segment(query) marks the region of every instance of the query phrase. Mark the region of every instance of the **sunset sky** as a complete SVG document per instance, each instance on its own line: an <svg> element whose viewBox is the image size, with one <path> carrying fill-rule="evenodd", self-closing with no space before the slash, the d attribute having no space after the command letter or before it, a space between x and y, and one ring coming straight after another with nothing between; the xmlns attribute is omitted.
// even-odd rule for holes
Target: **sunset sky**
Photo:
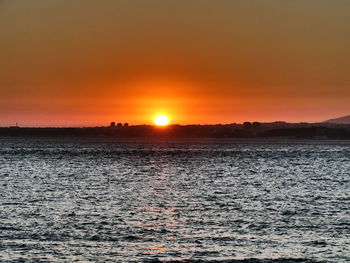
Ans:
<svg viewBox="0 0 350 263"><path fill-rule="evenodd" d="M84 126L107 125L112 121L134 124L151 124L155 114L168 114L171 123L189 124L222 123L283 120L293 122L306 121L313 122L350 114L350 0L340 0L157 0L0 0L0 126L14 125L17 121L21 126Z"/></svg>

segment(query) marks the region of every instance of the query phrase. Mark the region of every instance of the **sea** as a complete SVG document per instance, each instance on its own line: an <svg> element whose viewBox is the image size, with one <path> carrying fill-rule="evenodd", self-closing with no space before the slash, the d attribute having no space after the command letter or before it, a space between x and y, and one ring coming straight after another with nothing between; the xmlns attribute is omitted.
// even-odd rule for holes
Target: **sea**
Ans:
<svg viewBox="0 0 350 263"><path fill-rule="evenodd" d="M350 141L312 140L217 140L203 139L173 140L149 139L121 140L99 139L0 138L0 262L212 262L273 263L292 262L350 262Z"/></svg>

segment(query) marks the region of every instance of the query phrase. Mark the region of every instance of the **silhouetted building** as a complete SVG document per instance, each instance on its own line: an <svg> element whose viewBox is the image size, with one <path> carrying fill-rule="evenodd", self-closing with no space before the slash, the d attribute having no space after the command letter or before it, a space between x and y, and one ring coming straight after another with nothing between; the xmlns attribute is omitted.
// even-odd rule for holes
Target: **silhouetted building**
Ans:
<svg viewBox="0 0 350 263"><path fill-rule="evenodd" d="M13 129L19 129L20 128L17 122L16 121L16 125L15 126L11 126L8 128Z"/></svg>
<svg viewBox="0 0 350 263"><path fill-rule="evenodd" d="M261 125L261 123L259 122L253 122L251 127L254 129L260 129Z"/></svg>
<svg viewBox="0 0 350 263"><path fill-rule="evenodd" d="M251 122L244 122L243 125L244 129L250 129L252 126Z"/></svg>

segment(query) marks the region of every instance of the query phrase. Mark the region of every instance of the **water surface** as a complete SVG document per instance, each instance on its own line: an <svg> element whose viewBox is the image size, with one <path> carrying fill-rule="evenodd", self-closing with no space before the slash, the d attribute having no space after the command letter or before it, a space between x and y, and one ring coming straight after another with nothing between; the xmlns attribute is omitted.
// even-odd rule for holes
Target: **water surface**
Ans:
<svg viewBox="0 0 350 263"><path fill-rule="evenodd" d="M29 139L0 139L0 262L105 262L140 262L158 259L162 261L183 260L223 261L229 260L258 259L253 262L350 262L350 143L344 141L126 141Z"/></svg>

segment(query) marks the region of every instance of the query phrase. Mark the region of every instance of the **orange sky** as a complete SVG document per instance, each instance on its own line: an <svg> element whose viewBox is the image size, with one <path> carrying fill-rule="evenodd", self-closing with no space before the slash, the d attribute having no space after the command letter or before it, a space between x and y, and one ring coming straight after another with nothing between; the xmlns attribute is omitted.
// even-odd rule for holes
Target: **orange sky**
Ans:
<svg viewBox="0 0 350 263"><path fill-rule="evenodd" d="M166 0L131 1L127 0L54 0L50 1L32 0L0 0L0 126L12 125L17 122L22 126L77 126L106 125L111 121L139 124L150 124L155 114L164 113L169 115L172 123L188 124L193 123L227 123L249 121L266 121L283 120L292 122L305 121L321 121L329 118L350 114L350 2L343 0L268 0L264 1L228 0Z"/></svg>

